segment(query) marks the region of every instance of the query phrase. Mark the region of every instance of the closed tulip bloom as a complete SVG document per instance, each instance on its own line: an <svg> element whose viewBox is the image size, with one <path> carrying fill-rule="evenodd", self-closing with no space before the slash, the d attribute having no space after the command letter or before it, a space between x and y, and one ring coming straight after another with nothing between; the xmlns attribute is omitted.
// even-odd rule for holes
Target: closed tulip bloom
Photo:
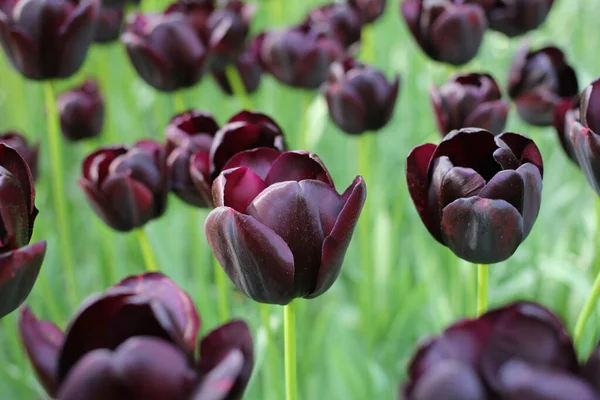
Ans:
<svg viewBox="0 0 600 400"><path fill-rule="evenodd" d="M416 41L426 54L434 60L454 65L464 65L475 57L481 45L487 25L485 14L482 8L476 4L463 4L462 0L442 0L438 1L422 0L406 0L401 3L401 12L410 30Z"/></svg>
<svg viewBox="0 0 600 400"><path fill-rule="evenodd" d="M563 99L556 105L553 118L553 125L556 131L560 143L570 160L577 164L575 152L569 139L570 133L574 126L575 122L579 122L579 118L580 114L579 109L579 100L569 99Z"/></svg>
<svg viewBox="0 0 600 400"><path fill-rule="evenodd" d="M115 146L103 147L89 155L84 161L82 167L82 176L79 183L94 210L107 225L118 231L128 231L142 226L149 221L160 217L166 209L168 190L168 180L166 164L165 149L158 143L148 140L143 140L132 146Z"/></svg>
<svg viewBox="0 0 600 400"><path fill-rule="evenodd" d="M98 0L0 0L0 42L10 63L26 78L34 80L44 80L71 77L82 65L89 47L94 39L96 15L99 5Z"/></svg>
<svg viewBox="0 0 600 400"><path fill-rule="evenodd" d="M0 142L16 150L19 154L26 162L35 181L38 175L39 143L32 144L22 135L14 131L8 131L0 134Z"/></svg>
<svg viewBox="0 0 600 400"><path fill-rule="evenodd" d="M59 95L57 102L63 136L69 140L73 141L77 141L98 136L102 129L104 122L104 100L99 90L97 83L93 80L86 80L83 84Z"/></svg>
<svg viewBox="0 0 600 400"><path fill-rule="evenodd" d="M554 3L554 0L470 0L484 6L490 29L501 32L510 37L522 35L537 28L544 22Z"/></svg>
<svg viewBox="0 0 600 400"><path fill-rule="evenodd" d="M259 59L264 70L268 72L281 82L289 86L308 89L315 89L319 87L326 81L330 65L335 61L342 58L344 54L344 49L338 41L330 37L327 32L319 31L304 23L303 25L283 30L264 33L257 38L260 50Z"/></svg>
<svg viewBox="0 0 600 400"><path fill-rule="evenodd" d="M46 249L46 241L40 241L29 245L33 231L34 222L38 212L34 204L35 198L34 181L28 166L25 161L16 150L4 144L0 144L0 241L2 245L0 249L0 318L10 313L22 304L29 294L35 282L43 262Z"/></svg>
<svg viewBox="0 0 600 400"><path fill-rule="evenodd" d="M148 84L161 91L170 92L195 85L202 76L206 51L205 47L184 14L180 12L169 12L164 14L134 14L128 20L122 39L126 46L127 52L134 67L142 79Z"/></svg>
<svg viewBox="0 0 600 400"><path fill-rule="evenodd" d="M208 241L218 261L238 289L258 302L284 305L298 297L313 298L322 294L330 288L339 274L347 247L366 198L366 187L362 178L358 176L343 194L338 194L326 168L316 155L301 151L281 153L273 149L261 148L240 153L230 159L222 173L213 183L213 197L216 208L207 217L205 228Z"/></svg>
<svg viewBox="0 0 600 400"><path fill-rule="evenodd" d="M439 145L427 144L413 148L407 160L406 173L409 192L423 223L435 239L452 250L458 257L474 263L489 264L504 261L510 257L530 232L540 209L542 185L543 166L541 154L533 141L516 133L504 133L496 137L488 131L472 128L450 132Z"/></svg>
<svg viewBox="0 0 600 400"><path fill-rule="evenodd" d="M230 400L241 399L253 368L253 342L247 325L241 321L232 321L218 327L196 343L200 327L200 320L192 299L170 279L160 273L148 273L127 278L103 293L92 296L81 305L64 332L51 322L39 320L28 307L22 311L19 323L19 332L29 359L38 378L48 395L57 400Z"/></svg>
<svg viewBox="0 0 600 400"><path fill-rule="evenodd" d="M365 24L374 22L382 15L385 10L387 0L347 0L349 4L356 8L359 12L362 20Z"/></svg>
<svg viewBox="0 0 600 400"><path fill-rule="evenodd" d="M562 51L555 47L546 47L532 52L526 44L521 48L512 64L509 75L508 88L509 94L516 104L519 115L527 123L539 126L548 126L552 125L555 106L563 99L572 99L576 100L579 93L579 89L576 74L572 67L568 64Z"/></svg>
<svg viewBox="0 0 600 400"><path fill-rule="evenodd" d="M100 43L109 43L118 40L120 35L124 17L124 9L121 7L106 7L102 6L99 10L96 21L96 25L95 42Z"/></svg>
<svg viewBox="0 0 600 400"><path fill-rule="evenodd" d="M311 26L315 30L328 32L331 37L337 40L342 44L344 48L348 48L360 41L362 25L361 16L357 8L345 3L330 3L311 10L304 23Z"/></svg>
<svg viewBox="0 0 600 400"><path fill-rule="evenodd" d="M258 58L259 58L257 45L255 45L253 40L252 45L248 46L244 52L236 59L233 65L236 68L241 79L246 93L252 93L256 91L260 84L263 71ZM211 65L212 73L214 79L222 91L228 95L232 95L234 94L228 78L225 72L225 69L216 65Z"/></svg>
<svg viewBox="0 0 600 400"><path fill-rule="evenodd" d="M214 136L220 127L210 113L195 110L191 110L173 117L167 127L165 134L166 138L167 166L171 184L171 189L181 200L195 207L212 207L212 201L209 170L209 155ZM190 165L194 155L203 178L198 185L195 185L190 172Z"/></svg>
<svg viewBox="0 0 600 400"><path fill-rule="evenodd" d="M397 74L391 83L381 72L370 66L364 65L357 61L349 58L342 62L337 62L332 65L328 80L324 87L324 91L328 106L330 117L338 127L347 133L354 134L379 130L387 124L392 116L398 94L400 80Z"/></svg>
<svg viewBox="0 0 600 400"><path fill-rule="evenodd" d="M211 0L178 0L167 7L165 11L166 14L175 13L184 13L186 20L193 28L196 33L203 43L207 43L209 39L208 21L210 17L215 9L215 3Z"/></svg>
<svg viewBox="0 0 600 400"><path fill-rule="evenodd" d="M475 127L487 130L497 135L503 132L505 126L510 105L507 101L501 100L502 94L495 80L489 74L470 73L456 75L439 88L433 87L430 94L439 133L443 136L453 130L469 127Z"/></svg>

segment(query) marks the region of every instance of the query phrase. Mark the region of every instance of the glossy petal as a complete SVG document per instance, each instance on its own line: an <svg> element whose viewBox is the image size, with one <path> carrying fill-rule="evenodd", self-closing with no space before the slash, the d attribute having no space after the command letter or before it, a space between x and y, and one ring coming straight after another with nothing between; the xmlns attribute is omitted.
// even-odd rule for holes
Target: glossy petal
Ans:
<svg viewBox="0 0 600 400"><path fill-rule="evenodd" d="M251 170L256 174L264 181L268 174L274 161L280 156L281 152L275 149L261 147L254 149L241 152L235 155L225 164L224 169L230 169L240 167L245 167Z"/></svg>
<svg viewBox="0 0 600 400"><path fill-rule="evenodd" d="M586 88L581 97L581 119L582 123L596 133L600 133L600 79L595 81Z"/></svg>
<svg viewBox="0 0 600 400"><path fill-rule="evenodd" d="M252 202L267 186L262 179L251 170L244 167L229 169L220 174L213 184L213 201L216 206L223 206L230 207L239 212L245 213L247 208Z"/></svg>
<svg viewBox="0 0 600 400"><path fill-rule="evenodd" d="M523 220L524 238L529 234L538 215L541 206L542 192L542 178L538 168L532 164L528 163L518 168L517 171L522 178L524 183L524 194L522 214L523 216Z"/></svg>
<svg viewBox="0 0 600 400"><path fill-rule="evenodd" d="M578 163L592 188L600 195L600 163L597 154L600 154L600 138L596 133L576 122L573 127L570 133L570 141L573 146L577 159Z"/></svg>
<svg viewBox="0 0 600 400"><path fill-rule="evenodd" d="M430 369L419 381L410 398L412 400L487 400L486 391L484 385L474 370L469 366L456 361L443 361Z"/></svg>
<svg viewBox="0 0 600 400"><path fill-rule="evenodd" d="M485 180L475 171L469 168L453 167L443 175L440 185L441 189L440 194L440 204L442 208L456 200L463 197L468 197L477 196L482 189L486 184Z"/></svg>
<svg viewBox="0 0 600 400"><path fill-rule="evenodd" d="M510 104L506 101L500 100L482 104L473 110L473 111L465 121L465 127L478 127L489 131L498 136L502 131L503 133L506 124L508 113L510 109Z"/></svg>
<svg viewBox="0 0 600 400"><path fill-rule="evenodd" d="M192 400L215 400L238 399L235 387L235 383L244 367L244 358L240 350L232 350L223 357L219 364L206 375L197 392L193 395Z"/></svg>
<svg viewBox="0 0 600 400"><path fill-rule="evenodd" d="M525 183L520 174L512 170L504 170L495 175L485 186L480 192L478 196L482 198L500 200L504 200L510 204L522 215L524 214L524 199Z"/></svg>

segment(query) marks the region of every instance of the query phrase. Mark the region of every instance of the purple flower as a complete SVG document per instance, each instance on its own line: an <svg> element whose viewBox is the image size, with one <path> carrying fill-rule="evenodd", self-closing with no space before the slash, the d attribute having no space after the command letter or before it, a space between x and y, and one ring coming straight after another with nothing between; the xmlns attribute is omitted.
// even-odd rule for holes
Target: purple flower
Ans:
<svg viewBox="0 0 600 400"><path fill-rule="evenodd" d="M111 7L101 6L96 18L96 29L94 41L98 43L108 43L118 40L120 35L124 17L124 11L123 7Z"/></svg>
<svg viewBox="0 0 600 400"><path fill-rule="evenodd" d="M359 12L363 23L366 24L374 22L382 15L385 10L387 0L348 0L348 4L356 8Z"/></svg>
<svg viewBox="0 0 600 400"><path fill-rule="evenodd" d="M63 134L68 140L75 141L86 139L98 136L102 129L104 121L104 100L95 81L91 80L86 80L83 84L59 95L57 103L60 116L61 129Z"/></svg>
<svg viewBox="0 0 600 400"><path fill-rule="evenodd" d="M537 28L544 22L554 3L554 0L472 0L470 1L481 5L485 10L490 29L501 32L510 37L522 35Z"/></svg>
<svg viewBox="0 0 600 400"><path fill-rule="evenodd" d="M0 134L0 142L16 150L19 154L26 162L35 181L36 177L37 179L38 173L39 143L30 144L24 136L14 131L8 131Z"/></svg>
<svg viewBox="0 0 600 400"><path fill-rule="evenodd" d="M357 8L348 4L342 3L330 3L311 10L304 23L309 25L313 30L327 32L333 38L341 43L344 48L348 48L360 41L362 25L361 16Z"/></svg>

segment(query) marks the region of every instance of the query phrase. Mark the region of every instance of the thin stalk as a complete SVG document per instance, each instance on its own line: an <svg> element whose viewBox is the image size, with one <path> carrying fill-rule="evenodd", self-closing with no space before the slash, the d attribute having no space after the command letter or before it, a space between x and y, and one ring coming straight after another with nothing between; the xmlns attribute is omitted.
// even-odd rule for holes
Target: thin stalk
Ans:
<svg viewBox="0 0 600 400"><path fill-rule="evenodd" d="M279 369L277 361L277 355L275 347L272 342L274 338L270 323L270 305L268 304L259 303L259 309L261 318L261 322L265 330L265 338L267 345L267 362L266 364L268 368L263 371L263 375L265 378L265 389L272 393L274 398L279 399L281 398L280 393Z"/></svg>
<svg viewBox="0 0 600 400"><path fill-rule="evenodd" d="M283 306L284 320L284 347L285 369L286 400L297 400L297 383L296 360L296 332L295 307L293 303L289 303L288 305Z"/></svg>
<svg viewBox="0 0 600 400"><path fill-rule="evenodd" d="M136 229L136 234L144 260L147 272L154 272L158 271L157 264L145 229L143 227Z"/></svg>
<svg viewBox="0 0 600 400"><path fill-rule="evenodd" d="M48 123L48 131L52 173L52 190L53 200L57 222L60 250L62 258L67 289L67 295L72 306L76 305L79 297L75 278L73 254L72 250L70 228L68 221L68 215L66 209L65 194L62 171L63 173L62 158L60 144L60 123L57 110L55 92L51 81L44 82L44 92Z"/></svg>
<svg viewBox="0 0 600 400"><path fill-rule="evenodd" d="M215 281L217 288L218 300L219 320L221 323L226 322L229 318L228 280L228 278L223 270L220 265L219 261L213 255L213 265L215 277Z"/></svg>
<svg viewBox="0 0 600 400"><path fill-rule="evenodd" d="M176 113L182 113L186 111L186 104L185 100L181 91L178 91L174 93L175 108Z"/></svg>
<svg viewBox="0 0 600 400"><path fill-rule="evenodd" d="M247 110L252 110L253 106L242 79L237 68L232 64L226 65L225 73L228 81L235 97L242 103L243 107Z"/></svg>
<svg viewBox="0 0 600 400"><path fill-rule="evenodd" d="M115 44L109 44L100 55L100 68L101 70L99 74L102 85L102 89L104 93L110 93L111 69L111 64L113 63L111 54ZM107 143L114 144L118 142L118 138L115 131L112 117L108 109L104 121L104 129Z"/></svg>
<svg viewBox="0 0 600 400"><path fill-rule="evenodd" d="M477 294L477 316L481 315L487 311L488 305L488 278L489 270L488 265L484 264L477 264L477 287L478 285Z"/></svg>
<svg viewBox="0 0 600 400"><path fill-rule="evenodd" d="M361 55L364 62L368 64L374 63L376 58L375 47L376 40L375 39L374 24L368 24L363 28L361 41L362 41Z"/></svg>

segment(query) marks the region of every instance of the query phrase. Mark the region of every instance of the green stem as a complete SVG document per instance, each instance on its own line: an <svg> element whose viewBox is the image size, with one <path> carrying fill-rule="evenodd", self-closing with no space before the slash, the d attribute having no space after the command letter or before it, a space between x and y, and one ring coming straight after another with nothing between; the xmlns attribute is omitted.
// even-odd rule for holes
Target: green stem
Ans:
<svg viewBox="0 0 600 400"><path fill-rule="evenodd" d="M368 64L374 63L376 54L375 51L375 44L376 42L375 37L374 28L373 24L368 24L363 28L361 41L362 41L361 55L364 62Z"/></svg>
<svg viewBox="0 0 600 400"><path fill-rule="evenodd" d="M175 108L176 113L182 113L186 111L186 104L185 100L181 91L178 91L174 93Z"/></svg>
<svg viewBox="0 0 600 400"><path fill-rule="evenodd" d="M296 361L296 332L295 307L293 303L289 303L288 305L283 306L284 320L284 347L285 369L286 400L297 400L297 384Z"/></svg>
<svg viewBox="0 0 600 400"><path fill-rule="evenodd" d="M221 323L223 323L229 320L229 313L228 290L228 278L223 270L220 265L219 261L213 255L213 265L215 277L215 282L217 286L218 298L219 319Z"/></svg>
<svg viewBox="0 0 600 400"><path fill-rule="evenodd" d="M100 55L100 60L101 70L99 74L102 84L102 90L104 94L111 93L110 87L111 75L111 66L113 62L112 49L117 45L113 44L109 44ZM106 133L106 142L113 144L117 143L118 141L114 127L112 116L109 109L107 110L104 120L104 129Z"/></svg>
<svg viewBox="0 0 600 400"><path fill-rule="evenodd" d="M479 316L486 312L488 307L488 277L489 271L488 265L484 264L477 264L477 283L478 287L477 294L477 315Z"/></svg>
<svg viewBox="0 0 600 400"><path fill-rule="evenodd" d="M136 229L136 233L137 237L142 253L146 267L147 272L154 272L158 271L157 265L145 228L141 227Z"/></svg>
<svg viewBox="0 0 600 400"><path fill-rule="evenodd" d="M59 241L67 289L67 294L71 305L75 306L79 298L77 288L74 270L74 263L71 242L70 228L68 223L65 199L65 192L63 184L62 167L62 159L60 144L60 124L56 105L54 89L51 81L44 82L44 92L48 122L48 131L52 172L52 192L58 228Z"/></svg>
<svg viewBox="0 0 600 400"><path fill-rule="evenodd" d="M226 66L225 72L227 79L236 98L242 103L243 107L247 110L252 110L253 106L242 79L236 66L232 64Z"/></svg>
<svg viewBox="0 0 600 400"><path fill-rule="evenodd" d="M274 398L280 399L279 370L277 359L276 349L272 342L274 338L270 323L270 304L259 303L259 309L261 318L261 322L265 330L265 339L267 348L268 368L263 371L263 375L265 378L265 391L269 391L272 392Z"/></svg>

